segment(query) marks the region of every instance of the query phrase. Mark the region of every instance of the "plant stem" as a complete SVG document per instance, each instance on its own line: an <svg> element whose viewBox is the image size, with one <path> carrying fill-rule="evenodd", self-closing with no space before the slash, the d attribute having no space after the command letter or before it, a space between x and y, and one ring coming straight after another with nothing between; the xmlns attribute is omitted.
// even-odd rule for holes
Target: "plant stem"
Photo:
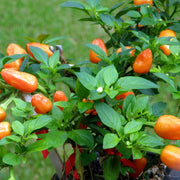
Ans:
<svg viewBox="0 0 180 180"><path fill-rule="evenodd" d="M45 88L38 83L38 85L37 89L38 89L47 94L47 92Z"/></svg>
<svg viewBox="0 0 180 180"><path fill-rule="evenodd" d="M8 100L5 100L1 105L0 103L0 107L4 110L6 110L8 106L13 100L17 95L17 93L14 93L10 95L11 96L6 99Z"/></svg>
<svg viewBox="0 0 180 180"><path fill-rule="evenodd" d="M99 22L101 26L104 30L110 37L115 44L118 45L118 42L117 41L110 33L105 27L104 25L103 25ZM113 44L113 43L112 42L112 44Z"/></svg>
<svg viewBox="0 0 180 180"><path fill-rule="evenodd" d="M169 17L169 0L166 0L166 12Z"/></svg>
<svg viewBox="0 0 180 180"><path fill-rule="evenodd" d="M144 125L153 126L153 128L156 122L144 122Z"/></svg>
<svg viewBox="0 0 180 180"><path fill-rule="evenodd" d="M9 179L7 180L16 180L15 176L14 175L13 166L10 166L9 169Z"/></svg>
<svg viewBox="0 0 180 180"><path fill-rule="evenodd" d="M151 152L157 154L159 154L160 156L162 149L156 149L148 147L140 147L139 149L143 150L147 152Z"/></svg>

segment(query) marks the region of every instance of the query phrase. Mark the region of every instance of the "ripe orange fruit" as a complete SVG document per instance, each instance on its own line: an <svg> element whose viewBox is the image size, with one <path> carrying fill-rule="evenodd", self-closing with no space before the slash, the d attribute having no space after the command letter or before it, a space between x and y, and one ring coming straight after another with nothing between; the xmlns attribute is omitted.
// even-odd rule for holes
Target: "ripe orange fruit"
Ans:
<svg viewBox="0 0 180 180"><path fill-rule="evenodd" d="M56 91L53 97L54 101L54 102L61 101L68 101L68 99L63 91L57 90L59 91ZM59 109L63 110L63 107L58 106Z"/></svg>
<svg viewBox="0 0 180 180"><path fill-rule="evenodd" d="M176 37L176 33L172 30L168 29L161 31L158 37L161 38L159 37ZM163 45L159 47L163 52L165 55L170 55L171 53L171 51L169 49L169 45ZM172 40L174 38L170 39Z"/></svg>
<svg viewBox="0 0 180 180"><path fill-rule="evenodd" d="M134 56L135 50L136 49L134 49L130 51L130 55L133 56ZM122 52L122 48L118 48L120 49L117 49L116 53L118 53ZM134 47L129 46L125 46L126 49L130 49Z"/></svg>
<svg viewBox="0 0 180 180"><path fill-rule="evenodd" d="M153 0L134 0L134 5L138 5L147 4L153 5Z"/></svg>
<svg viewBox="0 0 180 180"><path fill-rule="evenodd" d="M6 117L6 113L1 107L0 109L0 122L2 122Z"/></svg>
<svg viewBox="0 0 180 180"><path fill-rule="evenodd" d="M133 64L133 68L134 72L141 74L145 74L145 73L149 72L149 71L151 67L153 58L152 55L152 51L149 49L147 49L143 51L139 54L138 55L135 60Z"/></svg>
<svg viewBox="0 0 180 180"><path fill-rule="evenodd" d="M0 122L0 140L4 137L9 136L11 133L10 123L8 122Z"/></svg>
<svg viewBox="0 0 180 180"><path fill-rule="evenodd" d="M49 112L52 108L53 105L50 99L45 96L41 94L37 93L38 94L35 94L32 96L31 103L32 106L35 106L35 109L34 109L36 113L41 114L45 114Z"/></svg>
<svg viewBox="0 0 180 180"><path fill-rule="evenodd" d="M94 39L92 42L92 44L99 46L106 54L108 57L108 53L107 48L103 40L101 39ZM90 51L90 61L93 63L98 63L98 62L102 60L98 57L97 58L98 55L94 52L91 50Z"/></svg>
<svg viewBox="0 0 180 180"><path fill-rule="evenodd" d="M34 55L32 54L29 47L32 46L37 47L41 49L45 52L47 53L48 57L50 57L53 53L49 48L50 46L46 44L35 42L31 42L27 44L26 47L29 54L35 59Z"/></svg>
<svg viewBox="0 0 180 180"><path fill-rule="evenodd" d="M7 55L9 56L17 54L27 54L26 50L22 48L22 47L17 44L13 43L9 44L6 50ZM23 57L14 61L4 65L4 68L10 68L15 70L19 70L22 62L23 61Z"/></svg>

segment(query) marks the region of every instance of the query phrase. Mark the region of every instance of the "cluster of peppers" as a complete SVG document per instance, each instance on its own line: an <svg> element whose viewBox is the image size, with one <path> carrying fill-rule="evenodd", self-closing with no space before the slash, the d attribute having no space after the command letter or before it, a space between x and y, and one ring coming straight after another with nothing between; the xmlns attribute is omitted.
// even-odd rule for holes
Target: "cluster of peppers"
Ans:
<svg viewBox="0 0 180 180"><path fill-rule="evenodd" d="M4 69L2 69L1 74L4 81L11 86L25 93L31 93L35 92L38 87L38 79L34 75L24 72L19 71L21 65L23 61L23 57L14 61L4 65ZM154 127L155 132L161 137L165 139L172 140L180 140L180 119L174 116L168 115L162 115L157 121ZM161 161L170 168L180 171L180 148L172 145L167 145L162 151L160 157ZM151 49L148 48L142 51L135 59L132 67L134 72L140 74L144 74L150 71L153 59ZM49 57L54 53L49 49L49 45L44 44L35 42L27 43L27 51L22 48L17 44L10 44L7 49L7 55L10 56L16 54L29 54L35 59L34 55L30 52L30 46L34 46L43 49ZM35 112L39 114L45 114L51 111L53 104L51 100L42 94L37 93L32 96L31 103L35 108ZM132 178L136 178L141 174L145 167L147 163L147 159L143 156L141 159L137 159L132 162L121 158L121 162L126 166L132 167L135 171L135 173L131 173L128 175ZM0 139L7 136L11 135L11 128L9 122L2 122L6 117L6 108L1 107L0 110ZM63 91L55 91L53 98L54 102L59 101L69 101ZM74 165L75 161L75 152L69 158L66 164L66 175L68 175ZM91 43L98 46L106 53L108 57L108 52L105 44L102 39L96 39ZM171 30L167 29L162 31L159 35L159 37L176 37L176 33ZM96 53L90 50L90 61L93 63L97 63L101 60ZM134 94L134 92L130 91L116 96L116 100L123 99L123 100L130 94ZM109 154L121 157L121 154L115 149L109 149L104 151ZM160 47L165 55L170 55L171 53L167 44ZM140 1L134 0L134 5L140 5L144 3L144 2L152 5L153 1ZM129 54L133 57L136 50L129 46L124 47L131 50ZM92 109L92 110L84 112L87 114L97 115L96 109ZM79 179L79 177L76 170L74 174L75 179ZM123 49L119 48L116 52L121 53ZM88 128L82 125L80 128ZM83 102L88 102L88 100L84 99ZM63 107L57 106L62 110L63 110ZM100 121L97 125L101 126ZM122 105L120 107L122 110Z"/></svg>

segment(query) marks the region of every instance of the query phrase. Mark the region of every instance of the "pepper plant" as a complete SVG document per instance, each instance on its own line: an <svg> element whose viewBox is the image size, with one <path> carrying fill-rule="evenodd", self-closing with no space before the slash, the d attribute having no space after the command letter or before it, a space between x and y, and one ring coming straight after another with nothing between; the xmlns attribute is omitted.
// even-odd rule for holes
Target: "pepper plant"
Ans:
<svg viewBox="0 0 180 180"><path fill-rule="evenodd" d="M173 169L180 170L176 163L180 164L179 121L179 104L180 94L178 80L180 69L180 45L179 41L180 25L178 14L180 10L180 2L175 0L134 1L130 0L114 5L110 8L102 6L100 0L86 0L86 3L68 1L59 6L73 8L85 12L85 16L79 20L84 21L89 21L102 28L107 34L107 43L98 37L94 40L85 44L90 51L89 60L76 63L66 59L63 53L62 46L54 44L62 37L50 39L45 35L40 35L36 39L28 38L31 42L26 45L26 50L20 49L13 45L12 51L0 59L1 78L0 82L1 94L0 98L3 115L5 110L7 116L0 124L0 169L9 167L10 173L10 180L15 179L13 167L26 162L27 154L42 151L45 159L51 150L60 148L63 169L60 179L86 179L95 179L116 180L121 177L128 179L150 177L146 170L161 162ZM166 113L167 102L161 101L152 101L153 96L159 94L161 87L158 83L163 81L172 97L177 103L175 114L162 116ZM166 158L171 151L176 153L175 157ZM3 125L7 120L11 129ZM170 122L173 127L165 127ZM17 67L17 63L21 64Z"/></svg>

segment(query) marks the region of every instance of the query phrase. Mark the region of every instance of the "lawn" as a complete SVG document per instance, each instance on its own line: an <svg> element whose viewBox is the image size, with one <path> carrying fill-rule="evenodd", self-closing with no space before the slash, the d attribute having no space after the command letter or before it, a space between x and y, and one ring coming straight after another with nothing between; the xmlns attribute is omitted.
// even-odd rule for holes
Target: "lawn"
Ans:
<svg viewBox="0 0 180 180"><path fill-rule="evenodd" d="M83 17L84 14L74 9L64 8L59 7L59 5L67 0L50 0L52 1L38 0L34 1L28 0L17 0L13 1L1 0L0 11L1 22L0 23L0 53L6 54L6 49L9 43L16 43L20 45L25 48L25 46L28 41L25 37L29 37L34 38L41 34L50 34L49 38L60 36L66 36L66 38L56 43L58 44L62 44L66 58L72 58L76 60L74 61L88 60L89 56L89 49L83 44L89 43L96 38L101 38L105 40L107 39L107 36L102 29L98 26L90 23L78 21L79 18ZM27 163L20 166L16 167L15 171L17 180L30 180L28 179L37 180L50 180L55 171L49 159L44 160L41 153L31 153L28 158ZM110 7L123 0L102 0L102 5ZM8 180L8 170L4 169L5 170L0 171L0 180ZM170 106L169 112L173 114L173 108ZM160 93L165 93L166 98L169 97L164 90ZM85 0L80 1L85 2Z"/></svg>
<svg viewBox="0 0 180 180"><path fill-rule="evenodd" d="M89 54L89 49L83 45L89 43L96 38L101 38L105 39L105 33L97 26L90 23L77 21L83 16L79 11L66 8L62 8L58 6L67 0L53 0L49 1L37 0L34 4L34 1L27 0L9 1L5 0L1 0L0 13L1 20L0 25L0 52L5 53L8 44L14 42L24 47L28 41L24 38L27 37L35 38L41 34L50 34L49 38L60 36L66 36L67 38L56 43L62 44L67 58L74 58L77 62L84 58L87 59ZM111 4L119 3L118 0L105 1L105 0L101 2L105 6L111 7ZM80 1L85 2L85 1L82 0Z"/></svg>

